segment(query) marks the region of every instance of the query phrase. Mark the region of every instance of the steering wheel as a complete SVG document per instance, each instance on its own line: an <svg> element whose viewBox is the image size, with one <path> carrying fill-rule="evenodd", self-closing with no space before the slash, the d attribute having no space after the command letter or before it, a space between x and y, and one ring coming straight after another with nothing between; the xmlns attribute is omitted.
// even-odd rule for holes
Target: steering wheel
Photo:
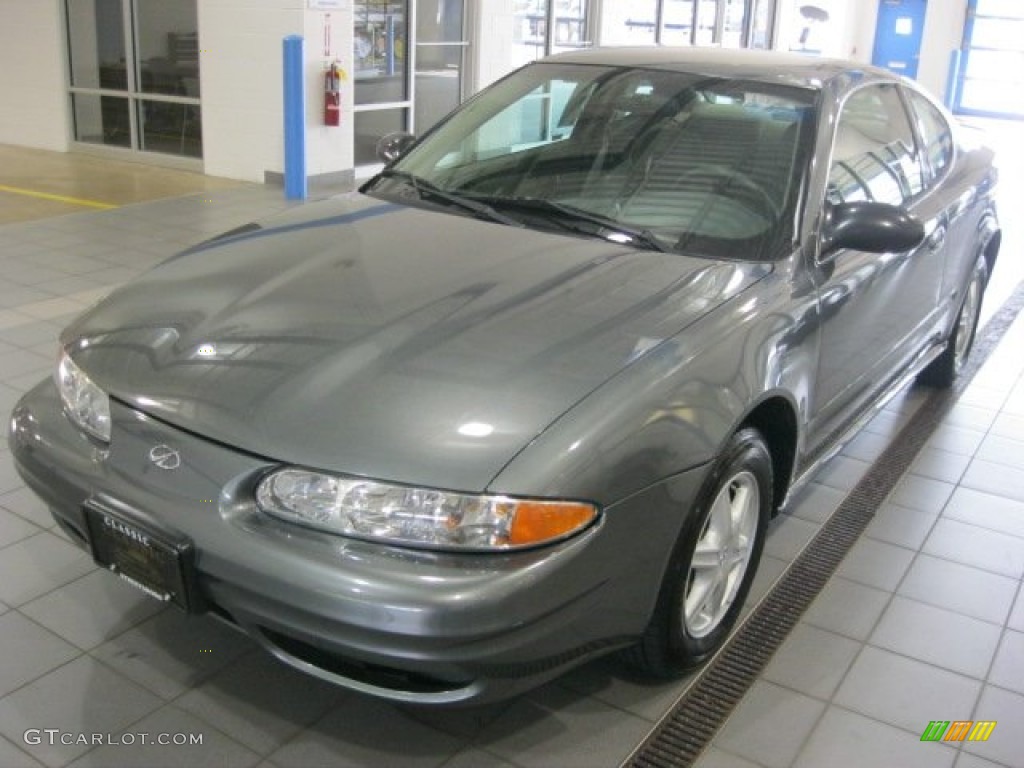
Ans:
<svg viewBox="0 0 1024 768"><path fill-rule="evenodd" d="M741 203L749 203L746 207L756 213L766 213L771 221L776 221L781 213L779 204L762 186L738 169L719 164L699 164L683 172L676 178L674 186L681 186L690 178L700 176L708 180L707 191L734 199Z"/></svg>

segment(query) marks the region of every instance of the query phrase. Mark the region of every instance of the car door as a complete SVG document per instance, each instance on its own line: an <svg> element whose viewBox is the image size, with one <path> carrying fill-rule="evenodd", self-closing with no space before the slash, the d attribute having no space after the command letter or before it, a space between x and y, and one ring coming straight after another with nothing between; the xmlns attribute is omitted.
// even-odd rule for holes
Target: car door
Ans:
<svg viewBox="0 0 1024 768"><path fill-rule="evenodd" d="M824 205L865 200L904 206L924 222L927 237L920 247L901 253L869 253L847 249L818 255L817 275L819 300L819 352L809 434L812 444L821 442L834 430L843 426L875 393L902 370L936 332L938 296L942 283L945 233L944 212L928 198L926 165L897 85L889 83L873 83L854 91L842 105L836 126Z"/></svg>
<svg viewBox="0 0 1024 768"><path fill-rule="evenodd" d="M912 87L905 87L903 91L910 106L930 174L926 184L928 195L922 206L927 208L927 213L934 215L936 211L942 211L945 230L945 258L940 300L947 302L947 310L952 311L957 307L949 302L950 297L958 297L966 272L972 267L976 253L976 220L969 215L970 204L973 200L972 196L962 194L963 188L957 186L951 175L954 163L954 140L951 126L943 113L930 99Z"/></svg>

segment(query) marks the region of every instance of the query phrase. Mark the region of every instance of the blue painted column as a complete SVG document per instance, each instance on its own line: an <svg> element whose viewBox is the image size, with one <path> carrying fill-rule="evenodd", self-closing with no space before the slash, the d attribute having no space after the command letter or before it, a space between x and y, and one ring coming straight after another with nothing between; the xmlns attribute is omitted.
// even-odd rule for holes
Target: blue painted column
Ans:
<svg viewBox="0 0 1024 768"><path fill-rule="evenodd" d="M945 106L951 111L956 110L958 99L958 87L961 81L961 49L956 49L951 52L945 92Z"/></svg>
<svg viewBox="0 0 1024 768"><path fill-rule="evenodd" d="M286 199L295 200L306 200L308 193L306 155L306 102L303 72L304 52L304 39L296 34L284 37L283 44L284 137L285 193Z"/></svg>

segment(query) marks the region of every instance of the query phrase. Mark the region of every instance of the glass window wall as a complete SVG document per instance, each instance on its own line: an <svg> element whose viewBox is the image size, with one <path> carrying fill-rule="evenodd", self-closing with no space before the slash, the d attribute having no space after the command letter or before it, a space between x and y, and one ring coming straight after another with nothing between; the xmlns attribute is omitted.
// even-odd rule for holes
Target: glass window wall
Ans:
<svg viewBox="0 0 1024 768"><path fill-rule="evenodd" d="M72 106L76 141L189 157L202 157L199 96L199 53L196 0L65 0Z"/></svg>

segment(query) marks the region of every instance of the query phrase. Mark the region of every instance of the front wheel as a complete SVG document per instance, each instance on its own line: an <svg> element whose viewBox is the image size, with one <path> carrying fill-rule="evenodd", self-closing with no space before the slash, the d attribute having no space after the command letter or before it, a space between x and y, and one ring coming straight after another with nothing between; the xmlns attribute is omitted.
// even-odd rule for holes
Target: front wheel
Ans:
<svg viewBox="0 0 1024 768"><path fill-rule="evenodd" d="M772 466L770 454L761 434L756 429L746 428L736 433L715 462L694 509L691 521L684 529L671 557L651 622L641 641L626 653L630 661L643 672L659 677L674 676L705 661L721 646L738 617L759 563L772 501Z"/></svg>
<svg viewBox="0 0 1024 768"><path fill-rule="evenodd" d="M949 388L964 368L972 347L977 329L984 291L987 281L987 261L980 255L971 274L956 323L944 352L925 368L918 376L918 381L924 385L939 388Z"/></svg>

